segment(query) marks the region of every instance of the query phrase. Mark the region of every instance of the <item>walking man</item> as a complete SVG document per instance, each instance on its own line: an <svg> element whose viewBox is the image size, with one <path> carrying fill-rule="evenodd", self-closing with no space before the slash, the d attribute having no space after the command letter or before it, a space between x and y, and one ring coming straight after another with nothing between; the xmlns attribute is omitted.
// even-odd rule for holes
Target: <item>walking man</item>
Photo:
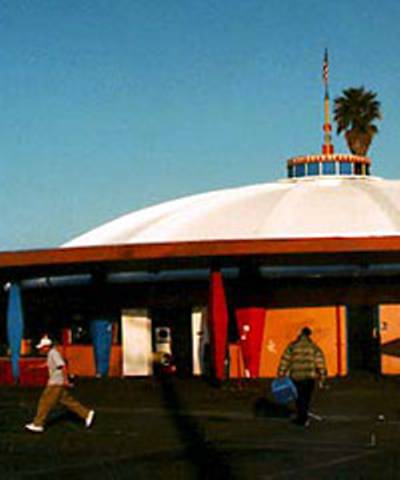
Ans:
<svg viewBox="0 0 400 480"><path fill-rule="evenodd" d="M288 345L281 358L278 370L278 377L290 376L296 386L298 395L296 401L297 417L293 423L304 426L309 426L309 408L316 380L319 380L320 387L322 386L327 374L325 359L322 350L311 339L312 332L310 328L304 327L296 340L292 342Z"/></svg>
<svg viewBox="0 0 400 480"><path fill-rule="evenodd" d="M84 420L87 428L90 428L94 420L95 412L87 408L80 403L69 393L68 389L71 385L68 379L68 374L66 364L60 353L54 346L52 340L47 336L43 336L36 348L42 353L47 354L47 365L49 372L49 376L47 385L42 394L39 401L36 415L32 423L26 424L25 428L32 432L39 433L43 432L47 417L51 410L59 403L75 413Z"/></svg>

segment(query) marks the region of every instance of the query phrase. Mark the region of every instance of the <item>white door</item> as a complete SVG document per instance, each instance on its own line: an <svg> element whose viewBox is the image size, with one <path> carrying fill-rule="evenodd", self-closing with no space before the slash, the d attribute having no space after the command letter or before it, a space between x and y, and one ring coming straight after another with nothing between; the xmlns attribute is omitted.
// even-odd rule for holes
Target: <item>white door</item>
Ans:
<svg viewBox="0 0 400 480"><path fill-rule="evenodd" d="M152 374L152 342L151 321L147 310L143 309L122 310L122 338L123 360L123 376L147 376Z"/></svg>
<svg viewBox="0 0 400 480"><path fill-rule="evenodd" d="M192 311L192 355L193 371L193 375L202 375L204 372L204 354L205 346L209 343L209 339L207 321L207 312L206 308L194 308Z"/></svg>

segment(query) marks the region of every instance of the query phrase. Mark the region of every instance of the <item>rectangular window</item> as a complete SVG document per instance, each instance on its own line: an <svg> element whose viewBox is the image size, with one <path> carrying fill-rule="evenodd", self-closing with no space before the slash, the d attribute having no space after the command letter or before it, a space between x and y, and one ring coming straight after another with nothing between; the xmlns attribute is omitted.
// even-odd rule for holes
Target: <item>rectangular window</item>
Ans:
<svg viewBox="0 0 400 480"><path fill-rule="evenodd" d="M305 164L299 164L295 166L295 176L297 177L301 177L305 176Z"/></svg>
<svg viewBox="0 0 400 480"><path fill-rule="evenodd" d="M310 163L307 165L308 169L308 175L311 176L319 175L319 163L317 162L313 162L315 163Z"/></svg>
<svg viewBox="0 0 400 480"><path fill-rule="evenodd" d="M351 175L352 173L352 164L349 162L340 162L339 166L340 164L339 170L341 175Z"/></svg>
<svg viewBox="0 0 400 480"><path fill-rule="evenodd" d="M323 165L323 174L326 175L333 175L336 173L335 168L335 162L331 161L333 162L324 162Z"/></svg>

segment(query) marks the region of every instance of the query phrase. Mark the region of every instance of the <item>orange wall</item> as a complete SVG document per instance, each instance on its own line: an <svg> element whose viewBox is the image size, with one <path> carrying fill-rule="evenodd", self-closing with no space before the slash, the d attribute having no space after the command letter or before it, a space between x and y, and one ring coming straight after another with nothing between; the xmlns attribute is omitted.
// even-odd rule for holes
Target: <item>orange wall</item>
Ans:
<svg viewBox="0 0 400 480"><path fill-rule="evenodd" d="M337 339L337 326L336 307L298 308L267 310L266 315L266 321L260 370L260 376L274 377L276 374L280 359L286 346L295 339L302 328L309 325L313 332L312 338L324 352L329 376L336 376L338 372L338 342L340 343L341 353L341 374L347 374L347 367L346 344L347 344L345 314L345 308L339 306L341 339Z"/></svg>
<svg viewBox="0 0 400 480"><path fill-rule="evenodd" d="M64 347L61 346L60 349L68 362L69 373L79 376L95 376L95 367L93 346L89 345L68 345ZM109 376L121 376L122 372L122 361L121 346L117 345L112 345L110 357L110 365Z"/></svg>
<svg viewBox="0 0 400 480"><path fill-rule="evenodd" d="M385 343L400 338L400 305L396 305L381 305L379 309L380 327L381 343ZM387 374L400 374L400 358L383 354L382 357L381 362L382 373Z"/></svg>
<svg viewBox="0 0 400 480"><path fill-rule="evenodd" d="M313 332L313 338L323 351L326 359L329 377L338 375L338 350L337 346L339 341L341 352L340 358L341 366L341 375L347 375L347 340L345 307L339 307L340 329L340 339L338 339L337 320L337 310L335 306L330 307L297 308L281 309L271 309L266 311L265 322L259 373L260 377L275 377L281 356L287 345L296 338L301 329L305 326L309 326ZM230 372L231 377L236 377L240 368L240 375L243 376L243 367L239 349L237 345L230 345L230 352L231 357Z"/></svg>

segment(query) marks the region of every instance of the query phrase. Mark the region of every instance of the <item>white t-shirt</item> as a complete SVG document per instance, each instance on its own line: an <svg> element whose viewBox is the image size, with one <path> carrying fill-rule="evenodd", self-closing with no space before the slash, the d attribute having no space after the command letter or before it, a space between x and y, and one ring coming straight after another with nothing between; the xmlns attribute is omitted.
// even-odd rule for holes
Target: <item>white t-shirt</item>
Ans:
<svg viewBox="0 0 400 480"><path fill-rule="evenodd" d="M65 366L65 362L61 355L55 347L52 347L47 355L47 362L49 373L49 378L47 384L52 386L59 385L64 385L64 376L63 367Z"/></svg>

